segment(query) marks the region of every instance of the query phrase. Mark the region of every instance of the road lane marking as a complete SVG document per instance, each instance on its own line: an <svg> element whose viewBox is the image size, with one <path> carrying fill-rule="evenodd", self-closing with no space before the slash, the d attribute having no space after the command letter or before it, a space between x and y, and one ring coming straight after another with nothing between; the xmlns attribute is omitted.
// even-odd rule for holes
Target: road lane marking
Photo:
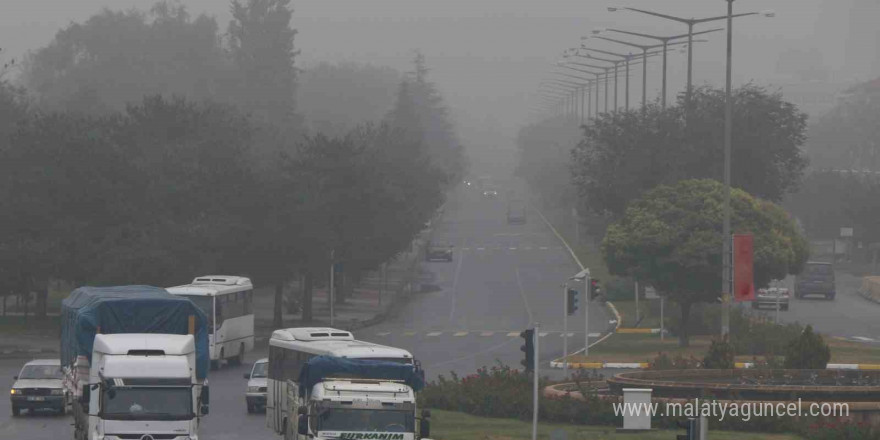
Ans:
<svg viewBox="0 0 880 440"><path fill-rule="evenodd" d="M511 337L516 337L520 335L520 332L510 332L506 334L508 335L506 336Z"/></svg>
<svg viewBox="0 0 880 440"><path fill-rule="evenodd" d="M517 250L517 248L515 247L510 247L509 250Z"/></svg>
<svg viewBox="0 0 880 440"><path fill-rule="evenodd" d="M481 336L485 337L494 335L495 332L487 331L489 332L484 332L480 333L480 337Z"/></svg>
<svg viewBox="0 0 880 440"><path fill-rule="evenodd" d="M409 331L405 332L404 331L404 336L415 336L417 332Z"/></svg>
<svg viewBox="0 0 880 440"><path fill-rule="evenodd" d="M476 250L480 251L484 251L485 249L485 247L477 247Z"/></svg>
<svg viewBox="0 0 880 440"><path fill-rule="evenodd" d="M427 337L436 337L441 335L443 333L441 332L431 332L426 334Z"/></svg>
<svg viewBox="0 0 880 440"><path fill-rule="evenodd" d="M539 335L539 337L545 337L550 333L548 332L540 332Z"/></svg>
<svg viewBox="0 0 880 440"><path fill-rule="evenodd" d="M542 246L541 245L540 250L547 250L550 248L546 246Z"/></svg>
<svg viewBox="0 0 880 440"><path fill-rule="evenodd" d="M461 331L463 332L457 332L452 336L459 337L465 336L469 333L465 331Z"/></svg>
<svg viewBox="0 0 880 440"><path fill-rule="evenodd" d="M515 270L515 274L519 292L524 303L527 312L528 320L527 326L528 325L533 322L532 312L527 299L523 288L519 271L518 266Z"/></svg>
<svg viewBox="0 0 880 440"><path fill-rule="evenodd" d="M388 335L392 332L380 332L376 333L377 336L381 336L383 337Z"/></svg>
<svg viewBox="0 0 880 440"><path fill-rule="evenodd" d="M522 249L527 250L532 250L532 247L525 247Z"/></svg>
<svg viewBox="0 0 880 440"><path fill-rule="evenodd" d="M589 333L589 337L592 338L597 338L601 336L601 333Z"/></svg>
<svg viewBox="0 0 880 440"><path fill-rule="evenodd" d="M574 332L570 332L566 333L560 333L560 337L566 337L564 336L572 337L574 336Z"/></svg>
<svg viewBox="0 0 880 440"><path fill-rule="evenodd" d="M865 342L875 342L876 340L872 338L865 337L859 336L853 336L852 339L854 339Z"/></svg>
<svg viewBox="0 0 880 440"><path fill-rule="evenodd" d="M464 258L465 253L461 253L459 257L457 266L455 271L451 294L452 295L450 312L449 317L449 321L452 322L454 317L456 304L457 292L457 286L459 278L460 272Z"/></svg>

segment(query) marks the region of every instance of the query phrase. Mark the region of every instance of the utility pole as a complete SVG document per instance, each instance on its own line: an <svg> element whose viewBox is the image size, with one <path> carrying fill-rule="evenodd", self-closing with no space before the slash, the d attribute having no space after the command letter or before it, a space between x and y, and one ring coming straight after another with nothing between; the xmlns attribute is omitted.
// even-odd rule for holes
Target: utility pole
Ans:
<svg viewBox="0 0 880 440"><path fill-rule="evenodd" d="M539 355L540 325L537 321L534 326L534 331L533 335L534 341L534 360L533 409L532 440L537 440L537 431L539 408L538 404L539 382Z"/></svg>

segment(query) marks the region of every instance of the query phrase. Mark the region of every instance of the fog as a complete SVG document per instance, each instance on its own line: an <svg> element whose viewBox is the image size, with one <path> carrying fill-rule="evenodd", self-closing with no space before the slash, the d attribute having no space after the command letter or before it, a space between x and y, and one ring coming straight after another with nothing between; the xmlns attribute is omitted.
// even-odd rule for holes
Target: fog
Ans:
<svg viewBox="0 0 880 440"><path fill-rule="evenodd" d="M628 12L608 13L606 7L612 5L651 9L674 15L701 17L725 14L723 1L670 0L593 1L547 0L456 0L438 1L416 0L294 0L293 26L299 31L295 44L302 51L296 62L303 69L321 62L353 61L391 67L404 72L410 70L414 48L425 52L433 79L448 103L462 140L472 152L491 147L512 147L517 128L528 119L536 101L536 87L563 50L580 44L580 37L597 28L610 27L666 35L685 33L685 25ZM738 0L734 5L737 12L774 9L776 18L750 17L735 21L735 84L753 81L759 84L781 85L790 79L776 72L777 59L787 50L809 51L817 48L823 64L830 69L830 82L847 83L876 76L880 70L875 23L880 22L880 5L869 0L821 0L781 1ZM7 5L0 19L0 44L7 52L6 57L21 57L25 52L45 46L57 31L71 22L82 22L103 7L148 9L155 0L40 0ZM695 48L695 82L721 85L723 77L724 35L719 32ZM215 16L223 29L230 18L227 0L191 0L184 2L193 16L202 13ZM684 86L685 56L675 51L669 58L670 97ZM649 96L656 96L659 89L659 61L649 64ZM596 41L595 47L621 51L621 47ZM697 29L717 27L707 23Z"/></svg>

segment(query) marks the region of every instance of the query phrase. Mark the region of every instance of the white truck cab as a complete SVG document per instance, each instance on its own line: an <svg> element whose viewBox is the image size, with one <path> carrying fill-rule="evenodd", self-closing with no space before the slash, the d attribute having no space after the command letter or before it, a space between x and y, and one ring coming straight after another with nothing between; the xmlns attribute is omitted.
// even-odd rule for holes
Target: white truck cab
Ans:
<svg viewBox="0 0 880 440"><path fill-rule="evenodd" d="M91 363L88 367L88 382L79 388L79 403L74 405L76 440L109 440L128 439L136 436L180 440L197 440L200 416L208 413L208 387L196 378L196 353L193 335L151 334L99 334L95 336Z"/></svg>
<svg viewBox="0 0 880 440"><path fill-rule="evenodd" d="M425 411L422 418L416 418L416 395L411 387L399 381L363 379L326 379L312 387L303 401L293 398L288 407L294 408L298 416L297 426L300 438L321 439L353 439L426 440L429 433L429 413ZM421 433L417 438L416 432Z"/></svg>

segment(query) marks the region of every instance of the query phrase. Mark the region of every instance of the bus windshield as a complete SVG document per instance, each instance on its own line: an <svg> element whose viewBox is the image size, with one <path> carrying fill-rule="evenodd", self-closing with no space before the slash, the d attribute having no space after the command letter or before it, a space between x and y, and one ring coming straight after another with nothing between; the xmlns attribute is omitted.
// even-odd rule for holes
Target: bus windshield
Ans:
<svg viewBox="0 0 880 440"><path fill-rule="evenodd" d="M208 296L190 295L179 295L186 298L193 302L196 306L204 312L208 319L207 325L209 334L213 332L214 323L213 302L213 297Z"/></svg>

